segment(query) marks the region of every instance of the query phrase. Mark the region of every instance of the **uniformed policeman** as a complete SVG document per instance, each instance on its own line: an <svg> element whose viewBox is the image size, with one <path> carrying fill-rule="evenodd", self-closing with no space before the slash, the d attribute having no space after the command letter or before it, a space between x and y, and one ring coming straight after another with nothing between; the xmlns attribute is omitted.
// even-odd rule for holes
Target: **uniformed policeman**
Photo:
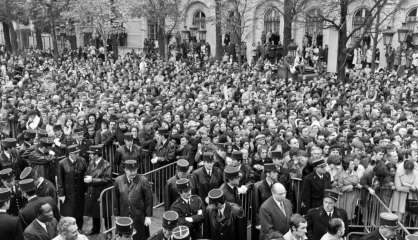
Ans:
<svg viewBox="0 0 418 240"><path fill-rule="evenodd" d="M340 193L332 190L328 189L324 191L323 206L311 209L307 213L306 217L308 224L308 238L314 240L320 240L327 231L329 221L333 218L339 218L343 220L345 226L348 226L348 220L346 210L335 207L336 202L338 201L339 194Z"/></svg>
<svg viewBox="0 0 418 240"><path fill-rule="evenodd" d="M10 215L6 213L10 205L11 193L9 189L5 188L0 188L0 233L1 239L19 240L23 240L23 230L18 217L14 216L10 216Z"/></svg>
<svg viewBox="0 0 418 240"><path fill-rule="evenodd" d="M177 212L173 211L166 211L163 215L162 225L162 229L151 236L148 240L171 240L172 236L172 232L173 230L177 225L179 216Z"/></svg>
<svg viewBox="0 0 418 240"><path fill-rule="evenodd" d="M380 240L393 239L396 235L396 231L399 227L398 222L398 216L395 214L388 212L384 212L379 214L380 220L380 225L378 229L362 237L361 240ZM406 239L408 239L408 237L413 239L414 238L408 236Z"/></svg>
<svg viewBox="0 0 418 240"><path fill-rule="evenodd" d="M117 217L116 220L116 231L115 229L116 235L116 240L132 240L133 238L134 231L133 224L133 220L129 217Z"/></svg>
<svg viewBox="0 0 418 240"><path fill-rule="evenodd" d="M20 189L15 181L15 177L12 169L11 168L7 168L0 171L0 177L2 185L2 187L9 189L11 195L10 200L10 206L7 212L8 214L12 215L17 216L19 211L24 205L26 201L23 197L21 192Z"/></svg>
<svg viewBox="0 0 418 240"><path fill-rule="evenodd" d="M190 231L188 227L186 226L182 226L182 225L173 229L173 234L172 236L173 240L191 240Z"/></svg>
<svg viewBox="0 0 418 240"><path fill-rule="evenodd" d="M304 179L302 185L302 191L301 195L302 207L303 212L305 212L312 208L316 208L321 206L322 204L325 189L331 189L331 178L329 174L326 170L327 163L322 159L318 159L320 160L315 161L311 164L314 171L308 174Z"/></svg>
<svg viewBox="0 0 418 240"><path fill-rule="evenodd" d="M221 185L220 189L222 189L226 201L229 202L235 203L239 205L241 205L241 203L238 192L238 188L240 181L239 168L234 166L230 165L226 166L224 170L225 182Z"/></svg>
<svg viewBox="0 0 418 240"><path fill-rule="evenodd" d="M49 196L55 200L56 202L57 200L57 191L53 183L46 179L38 175L38 173L31 167L25 167L19 176L20 180L31 178L35 180L34 181L36 186L36 195L40 197Z"/></svg>
<svg viewBox="0 0 418 240"><path fill-rule="evenodd" d="M417 233L415 234L412 235L412 234L405 237L405 240L418 240L418 234Z"/></svg>
<svg viewBox="0 0 418 240"><path fill-rule="evenodd" d="M180 195L180 197L172 204L171 209L177 212L179 216L179 225L184 225L189 227L192 238L200 238L202 235L202 224L204 220L203 209L204 211L204 205L202 200L199 196L191 194L191 188L189 179L183 178L176 181L176 185Z"/></svg>
<svg viewBox="0 0 418 240"><path fill-rule="evenodd" d="M189 168L189 163L186 159L181 159L177 161L176 171L176 175L167 180L167 182L165 186L165 196L166 194L165 208L166 210L170 209L171 206L174 201L180 196L177 189L176 185L176 181L182 178L187 178L187 172Z"/></svg>
<svg viewBox="0 0 418 240"><path fill-rule="evenodd" d="M7 138L2 140L2 150L0 153L0 169L11 168L12 168L16 176L19 176L21 171L28 165L26 161L21 158L20 155L16 149L16 145L17 141L15 138Z"/></svg>
<svg viewBox="0 0 418 240"><path fill-rule="evenodd" d="M219 240L239 240L246 239L246 221L244 211L240 206L234 203L226 202L222 189L213 189L208 193L209 200L209 204L206 209L205 220L205 231L204 236L207 238Z"/></svg>

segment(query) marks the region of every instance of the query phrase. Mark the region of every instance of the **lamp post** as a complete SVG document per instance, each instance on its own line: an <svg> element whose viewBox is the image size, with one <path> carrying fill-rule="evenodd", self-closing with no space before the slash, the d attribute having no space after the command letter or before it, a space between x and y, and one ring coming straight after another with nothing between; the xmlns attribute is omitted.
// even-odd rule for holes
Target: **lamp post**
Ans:
<svg viewBox="0 0 418 240"><path fill-rule="evenodd" d="M394 32L389 25L388 27L387 25L387 29L382 33L383 37L383 41L385 46L385 50L386 54L385 53L386 58L386 62L388 67L391 67L392 63L390 61L389 63L390 57L389 48L392 43Z"/></svg>
<svg viewBox="0 0 418 240"><path fill-rule="evenodd" d="M405 42L408 34L410 30L406 27L406 23L402 23L402 27L398 29L398 40L402 47L402 44L403 46Z"/></svg>

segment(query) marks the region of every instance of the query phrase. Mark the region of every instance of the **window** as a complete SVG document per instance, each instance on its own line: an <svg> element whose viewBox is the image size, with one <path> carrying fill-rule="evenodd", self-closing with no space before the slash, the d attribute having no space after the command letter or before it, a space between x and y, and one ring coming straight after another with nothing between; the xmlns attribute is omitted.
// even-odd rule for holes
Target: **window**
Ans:
<svg viewBox="0 0 418 240"><path fill-rule="evenodd" d="M264 19L264 30L266 34L268 33L272 33L279 34L280 26L280 16L279 11L275 8L270 8L265 12Z"/></svg>
<svg viewBox="0 0 418 240"><path fill-rule="evenodd" d="M360 29L356 31L353 35L354 38L358 38L361 37L366 30L364 25L365 25L368 19L371 15L369 10L365 8L359 8L355 13L353 17L353 30L356 29L360 28ZM366 32L365 37L366 37L370 34Z"/></svg>
<svg viewBox="0 0 418 240"><path fill-rule="evenodd" d="M414 8L408 12L406 20L407 27L412 31L418 30L418 7L416 7Z"/></svg>
<svg viewBox="0 0 418 240"><path fill-rule="evenodd" d="M234 44L238 43L241 36L241 18L240 14L232 10L231 9L228 13L227 23L225 35L225 39L229 39L228 40L224 40L225 43L225 41L229 42L229 41ZM225 45L227 45L226 42Z"/></svg>
<svg viewBox="0 0 418 240"><path fill-rule="evenodd" d="M153 41L157 39L158 25L155 21L148 21L148 40L153 40Z"/></svg>
<svg viewBox="0 0 418 240"><path fill-rule="evenodd" d="M321 12L320 9L312 9L307 13L306 20L306 36L308 41L308 45L311 45L322 46L323 42L323 19L319 16L321 16Z"/></svg>
<svg viewBox="0 0 418 240"><path fill-rule="evenodd" d="M201 11L199 10L194 14L193 19L192 25L198 28L197 30L205 30L206 28L205 14Z"/></svg>

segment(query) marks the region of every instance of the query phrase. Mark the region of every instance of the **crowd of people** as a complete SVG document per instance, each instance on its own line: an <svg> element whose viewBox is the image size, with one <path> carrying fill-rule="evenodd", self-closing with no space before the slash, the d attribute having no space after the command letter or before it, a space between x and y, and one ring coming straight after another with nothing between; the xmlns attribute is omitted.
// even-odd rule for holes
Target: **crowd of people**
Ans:
<svg viewBox="0 0 418 240"><path fill-rule="evenodd" d="M118 236L136 239L246 239L248 214L242 205L241 196L251 193L252 222L251 239L309 239L313 240L342 239L348 232L355 215L362 214L354 205L337 206L341 194L352 197L350 202L365 205L383 189L391 189L387 202L392 213L375 213L381 225L370 239L393 239L400 220L407 219L416 224L418 131L416 120L418 106L416 70L402 73L383 69L369 73L361 69L349 70L346 81L339 80L332 74L325 73L307 81L297 78L282 79L272 67L240 65L231 61L209 60L197 63L149 58L133 53L114 59L107 57L105 52L89 48L81 51L68 51L55 58L36 49L17 55L0 51L1 108L0 201L0 234L8 239L87 239L77 231L83 229L83 216L92 217L92 230L85 235L99 234L101 226L99 196L104 189L113 185L116 199L112 204L115 216L129 217L116 220ZM150 180L138 173L176 163L176 174L165 183L165 209L162 230L150 236L153 212L153 194ZM294 179L301 179L301 192L296 194L291 186Z"/></svg>

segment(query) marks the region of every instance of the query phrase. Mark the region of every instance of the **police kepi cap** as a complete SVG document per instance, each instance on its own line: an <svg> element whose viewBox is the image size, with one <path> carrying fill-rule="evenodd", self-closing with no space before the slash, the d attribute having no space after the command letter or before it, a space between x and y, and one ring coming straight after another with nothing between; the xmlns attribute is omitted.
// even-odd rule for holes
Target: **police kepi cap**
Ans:
<svg viewBox="0 0 418 240"><path fill-rule="evenodd" d="M209 203L212 204L221 203L222 205L225 201L224 194L222 190L220 189L212 189L208 194L209 199Z"/></svg>
<svg viewBox="0 0 418 240"><path fill-rule="evenodd" d="M191 188L190 184L190 180L186 178L181 178L176 181L176 185L177 189L179 192L184 191L186 191L190 189Z"/></svg>
<svg viewBox="0 0 418 240"><path fill-rule="evenodd" d="M116 220L116 234L119 235L132 235L133 233L133 226L132 228L133 220L129 217L117 217Z"/></svg>
<svg viewBox="0 0 418 240"><path fill-rule="evenodd" d="M380 213L379 218L380 216L380 225L389 228L397 228L399 227L398 222L398 216L395 214L388 212L382 212L384 213Z"/></svg>
<svg viewBox="0 0 418 240"><path fill-rule="evenodd" d="M178 226L174 228L172 234L173 239L180 240L189 240L190 238L190 231L188 227L186 226Z"/></svg>
<svg viewBox="0 0 418 240"><path fill-rule="evenodd" d="M163 215L163 220L162 225L164 229L170 230L174 229L177 225L179 216L177 212L175 211L165 211Z"/></svg>

